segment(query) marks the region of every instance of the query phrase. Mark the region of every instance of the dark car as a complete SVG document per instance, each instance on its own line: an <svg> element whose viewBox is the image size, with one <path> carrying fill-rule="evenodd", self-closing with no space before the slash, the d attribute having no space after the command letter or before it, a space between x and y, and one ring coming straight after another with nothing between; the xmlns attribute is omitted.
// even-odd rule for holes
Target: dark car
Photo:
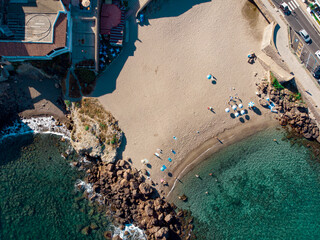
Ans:
<svg viewBox="0 0 320 240"><path fill-rule="evenodd" d="M316 79L320 79L320 66L317 66L314 71L313 74L313 75Z"/></svg>
<svg viewBox="0 0 320 240"><path fill-rule="evenodd" d="M280 9L283 9L281 10L285 13L283 14L290 15L291 12L287 4L288 3L284 3L280 4Z"/></svg>

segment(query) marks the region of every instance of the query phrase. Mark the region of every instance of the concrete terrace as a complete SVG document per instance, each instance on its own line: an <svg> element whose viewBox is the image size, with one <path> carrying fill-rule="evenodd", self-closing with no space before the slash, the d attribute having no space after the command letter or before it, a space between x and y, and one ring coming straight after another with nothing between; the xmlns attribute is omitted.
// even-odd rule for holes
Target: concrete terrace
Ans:
<svg viewBox="0 0 320 240"><path fill-rule="evenodd" d="M72 65L74 66L78 63L85 60L94 60L95 63L94 70L98 72L98 60L99 34L99 16L100 0L96 1L91 1L90 10L85 10L81 9L77 6L71 5L71 16L73 21L72 36L73 36L72 43Z"/></svg>

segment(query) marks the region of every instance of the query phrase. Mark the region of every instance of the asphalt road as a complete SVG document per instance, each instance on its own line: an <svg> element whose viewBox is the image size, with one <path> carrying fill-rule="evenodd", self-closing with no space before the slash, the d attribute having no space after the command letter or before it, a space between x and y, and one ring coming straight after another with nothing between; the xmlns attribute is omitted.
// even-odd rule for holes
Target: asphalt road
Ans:
<svg viewBox="0 0 320 240"><path fill-rule="evenodd" d="M320 32L319 34L315 28L311 25L316 23L311 21L304 15L308 13L306 13L301 10L299 4L297 0L273 0L273 2L278 9L279 7L279 11L283 11L280 8L280 4L285 1L288 5L290 10L291 10L291 14L288 16L285 15L285 18L292 28L297 34L301 29L305 29L310 36L312 40L312 43L305 46L310 52L310 53L314 54L317 50L320 50Z"/></svg>

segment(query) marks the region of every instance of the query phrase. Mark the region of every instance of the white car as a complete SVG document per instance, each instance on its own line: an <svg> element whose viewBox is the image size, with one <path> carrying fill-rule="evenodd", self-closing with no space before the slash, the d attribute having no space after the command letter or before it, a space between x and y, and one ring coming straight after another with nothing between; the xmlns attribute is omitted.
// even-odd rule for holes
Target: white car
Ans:
<svg viewBox="0 0 320 240"><path fill-rule="evenodd" d="M306 31L307 30L303 29L299 31L300 36L303 38L306 43L307 43L311 42L311 38L310 37Z"/></svg>
<svg viewBox="0 0 320 240"><path fill-rule="evenodd" d="M320 58L320 50L317 50L315 53L315 54L319 60Z"/></svg>

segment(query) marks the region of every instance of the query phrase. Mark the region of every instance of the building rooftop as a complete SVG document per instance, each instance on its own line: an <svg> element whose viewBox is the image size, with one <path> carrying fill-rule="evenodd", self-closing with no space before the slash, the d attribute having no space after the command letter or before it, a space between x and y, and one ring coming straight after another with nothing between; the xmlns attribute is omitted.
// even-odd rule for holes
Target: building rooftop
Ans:
<svg viewBox="0 0 320 240"><path fill-rule="evenodd" d="M49 43L53 41L54 30L53 30L55 22L58 16L59 11L64 11L63 5L60 1L52 0L10 0L7 6L6 15L6 19L4 24L8 26L11 31L12 31L13 35L9 40L21 41L28 42L34 42Z"/></svg>
<svg viewBox="0 0 320 240"><path fill-rule="evenodd" d="M36 42L38 43L26 42L13 42L15 41L10 42L0 43L0 56L44 56L53 50L59 48L65 47L66 43L67 19L67 14L60 13L56 22L53 28L52 34L54 31L53 38L53 43L42 43Z"/></svg>

